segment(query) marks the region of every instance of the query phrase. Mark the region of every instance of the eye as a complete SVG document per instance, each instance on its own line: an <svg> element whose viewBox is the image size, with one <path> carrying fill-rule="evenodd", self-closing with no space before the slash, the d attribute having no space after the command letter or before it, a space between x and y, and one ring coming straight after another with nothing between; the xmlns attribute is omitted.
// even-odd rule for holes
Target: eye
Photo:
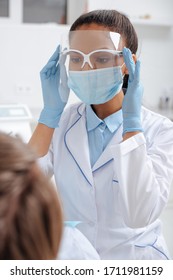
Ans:
<svg viewBox="0 0 173 280"><path fill-rule="evenodd" d="M74 64L79 64L80 63L81 64L83 60L83 58L79 53L75 52L70 52L68 53L69 57L69 61Z"/></svg>
<svg viewBox="0 0 173 280"><path fill-rule="evenodd" d="M104 64L109 62L110 61L110 57L97 57L95 61L97 63Z"/></svg>
<svg viewBox="0 0 173 280"><path fill-rule="evenodd" d="M75 64L81 63L82 59L81 61L81 57L74 56L70 56L70 62L74 63Z"/></svg>
<svg viewBox="0 0 173 280"><path fill-rule="evenodd" d="M105 65L104 68L107 65L111 64L113 60L113 55L107 52L102 52L104 51L95 53L91 56L91 60L92 60L94 64L96 64L97 67L103 67L103 65Z"/></svg>

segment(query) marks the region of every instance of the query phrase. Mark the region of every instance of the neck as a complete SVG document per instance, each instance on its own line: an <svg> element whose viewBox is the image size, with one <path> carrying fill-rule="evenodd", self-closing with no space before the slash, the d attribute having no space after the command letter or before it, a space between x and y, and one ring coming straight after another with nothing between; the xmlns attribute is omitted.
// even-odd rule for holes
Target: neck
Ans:
<svg viewBox="0 0 173 280"><path fill-rule="evenodd" d="M118 111L122 108L122 104L124 96L124 94L122 90L120 93L115 96L109 101L103 104L92 105L92 107L94 111L99 118L103 120L104 119L110 115Z"/></svg>

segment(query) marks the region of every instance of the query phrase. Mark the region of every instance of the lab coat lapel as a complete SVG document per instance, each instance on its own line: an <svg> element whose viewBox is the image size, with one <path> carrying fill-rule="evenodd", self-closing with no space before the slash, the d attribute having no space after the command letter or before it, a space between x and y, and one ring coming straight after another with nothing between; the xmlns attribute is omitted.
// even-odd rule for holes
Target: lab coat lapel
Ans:
<svg viewBox="0 0 173 280"><path fill-rule="evenodd" d="M119 144L122 140L122 124L118 129L116 133L111 140L103 152L94 165L92 169L93 173L95 171L112 160L113 160L113 158L111 146L114 145Z"/></svg>
<svg viewBox="0 0 173 280"><path fill-rule="evenodd" d="M92 171L90 163L90 159L88 142L88 138L86 128L86 120L84 112L81 116L80 114L79 117L70 127L67 131L65 135L65 139L66 146L69 152L78 166L82 174L86 179L90 185L93 185L93 180Z"/></svg>

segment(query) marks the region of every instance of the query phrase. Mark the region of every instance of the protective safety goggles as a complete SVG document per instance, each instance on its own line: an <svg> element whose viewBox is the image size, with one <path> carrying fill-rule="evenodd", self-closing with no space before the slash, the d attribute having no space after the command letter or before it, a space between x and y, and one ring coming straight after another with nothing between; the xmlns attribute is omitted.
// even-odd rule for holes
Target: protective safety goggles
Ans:
<svg viewBox="0 0 173 280"><path fill-rule="evenodd" d="M123 58L122 50L124 46L124 41L119 33L102 30L77 30L73 31L70 31L68 35L64 35L63 38L61 53L61 59L65 62L65 66L67 71L80 71L108 68L122 65L124 61Z"/></svg>
<svg viewBox="0 0 173 280"><path fill-rule="evenodd" d="M70 49L62 52L63 53L61 54L66 56L69 63L69 69L74 71L78 71L84 68L84 67L87 62L91 69L98 69L111 67L120 65L120 59L123 55L122 51L113 50L107 49L101 49L95 50L87 54L86 54L79 50L74 49Z"/></svg>

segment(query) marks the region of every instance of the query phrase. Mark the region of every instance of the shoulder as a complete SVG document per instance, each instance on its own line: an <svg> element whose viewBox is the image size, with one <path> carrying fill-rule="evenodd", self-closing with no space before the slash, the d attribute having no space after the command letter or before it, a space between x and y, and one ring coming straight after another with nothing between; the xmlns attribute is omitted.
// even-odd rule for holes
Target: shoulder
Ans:
<svg viewBox="0 0 173 280"><path fill-rule="evenodd" d="M60 132L61 131L62 133L66 131L81 118L81 116L85 115L85 107L86 107L84 103L79 102L77 103L68 105L64 110L61 116L58 127L55 129L54 136L58 135Z"/></svg>
<svg viewBox="0 0 173 280"><path fill-rule="evenodd" d="M63 125L65 120L69 121L69 120L73 121L74 120L75 122L75 119L81 117L85 112L85 107L86 107L84 103L78 102L79 103L72 104L67 106L64 111L61 117L59 125L61 126L61 125L63 121Z"/></svg>
<svg viewBox="0 0 173 280"><path fill-rule="evenodd" d="M169 137L173 142L173 123L171 120L164 116L150 110L144 107L142 107L142 124L144 131L144 135L147 136L153 137L157 136L159 137L164 134L164 138L168 138Z"/></svg>
<svg viewBox="0 0 173 280"><path fill-rule="evenodd" d="M84 103L80 102L78 102L73 104L67 105L67 107L65 109L63 114L65 115L66 114L74 112L78 113L79 115L82 114L85 109L85 107L86 107Z"/></svg>
<svg viewBox="0 0 173 280"><path fill-rule="evenodd" d="M142 107L142 117L144 121L146 118L150 118L159 120L161 121L166 120L171 123L171 120L167 118L167 117L160 114L147 108L143 106Z"/></svg>
<svg viewBox="0 0 173 280"><path fill-rule="evenodd" d="M85 120L85 107L86 107L84 103L79 102L77 103L68 105L64 110L62 114L57 128L55 129L52 140L52 143L59 141L62 141L66 132L77 122L81 119L82 115L83 116Z"/></svg>

